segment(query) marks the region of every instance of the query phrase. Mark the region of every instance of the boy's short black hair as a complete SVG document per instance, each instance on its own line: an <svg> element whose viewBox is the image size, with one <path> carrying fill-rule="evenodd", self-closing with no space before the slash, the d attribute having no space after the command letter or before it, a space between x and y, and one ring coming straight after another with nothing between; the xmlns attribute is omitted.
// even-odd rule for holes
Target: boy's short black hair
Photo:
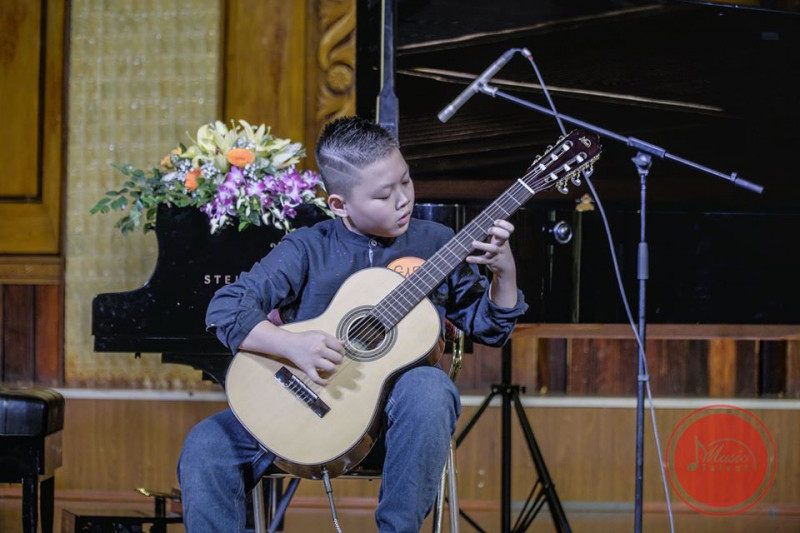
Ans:
<svg viewBox="0 0 800 533"><path fill-rule="evenodd" d="M388 156L392 150L400 148L397 140L382 126L357 116L350 116L333 120L324 127L315 147L315 158L328 193L347 195L360 178L360 170L367 166Z"/></svg>

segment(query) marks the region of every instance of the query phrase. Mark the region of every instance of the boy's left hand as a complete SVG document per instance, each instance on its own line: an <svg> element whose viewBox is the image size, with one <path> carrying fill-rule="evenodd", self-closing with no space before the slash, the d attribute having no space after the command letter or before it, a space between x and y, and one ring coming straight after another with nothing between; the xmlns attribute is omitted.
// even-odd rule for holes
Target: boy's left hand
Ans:
<svg viewBox="0 0 800 533"><path fill-rule="evenodd" d="M474 249L483 251L485 253L478 255L469 255L466 260L468 263L485 265L497 277L515 276L515 262L509 245L508 240L514 229L514 225L505 220L497 220L489 230L489 237L486 242L482 241L473 241L472 245Z"/></svg>

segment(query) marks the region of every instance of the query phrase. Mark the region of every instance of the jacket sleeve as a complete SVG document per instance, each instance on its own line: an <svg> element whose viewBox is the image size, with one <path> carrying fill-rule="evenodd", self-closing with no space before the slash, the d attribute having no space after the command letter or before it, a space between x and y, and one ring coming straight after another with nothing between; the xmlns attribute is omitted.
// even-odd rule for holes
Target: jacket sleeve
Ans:
<svg viewBox="0 0 800 533"><path fill-rule="evenodd" d="M448 291L447 318L475 342L491 346L502 346L510 335L516 323L516 319L526 311L528 306L521 291L517 289L517 304L513 307L507 308L496 305L489 297L489 280L480 274L477 267L463 262L449 277L446 290Z"/></svg>
<svg viewBox="0 0 800 533"><path fill-rule="evenodd" d="M206 315L206 330L213 332L221 342L235 354L245 338L256 325L267 319L271 310L290 303L297 297L306 281L307 265L307 258L299 244L289 237L283 238L274 249L247 272L243 272L235 282L217 290L209 304Z"/></svg>

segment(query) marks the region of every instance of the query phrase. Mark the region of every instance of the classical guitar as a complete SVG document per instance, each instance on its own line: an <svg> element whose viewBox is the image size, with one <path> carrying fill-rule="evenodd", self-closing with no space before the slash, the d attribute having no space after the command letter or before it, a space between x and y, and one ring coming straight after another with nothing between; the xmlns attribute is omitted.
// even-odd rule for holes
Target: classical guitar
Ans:
<svg viewBox="0 0 800 533"><path fill-rule="evenodd" d="M317 318L280 326L291 332L322 330L344 341L346 357L324 387L315 384L288 361L267 354L239 351L228 368L226 391L229 406L246 429L265 447L275 454L277 464L287 472L304 478L321 478L324 467L332 478L352 469L366 456L377 438L383 405L393 378L405 369L428 360L435 361L441 351L439 315L427 297L472 251L471 241L485 239L495 220L508 218L536 193L553 187L567 193L568 181L579 184L578 173L589 170L600 155L601 148L596 135L575 129L534 161L525 174L407 278L387 268L368 268L355 273L341 286L324 313Z"/></svg>

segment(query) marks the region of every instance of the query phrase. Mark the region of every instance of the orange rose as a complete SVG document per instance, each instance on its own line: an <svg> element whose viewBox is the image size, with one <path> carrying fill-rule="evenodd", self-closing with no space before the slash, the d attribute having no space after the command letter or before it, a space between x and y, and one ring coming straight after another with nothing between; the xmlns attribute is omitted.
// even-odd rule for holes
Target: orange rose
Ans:
<svg viewBox="0 0 800 533"><path fill-rule="evenodd" d="M240 148L236 148L229 151L227 155L227 159L229 163L240 168L244 168L255 160L255 155L251 151L244 149Z"/></svg>
<svg viewBox="0 0 800 533"><path fill-rule="evenodd" d="M201 175L201 171L199 168L195 168L187 173L185 180L185 185L186 189L190 192L196 190L198 186L197 178Z"/></svg>

